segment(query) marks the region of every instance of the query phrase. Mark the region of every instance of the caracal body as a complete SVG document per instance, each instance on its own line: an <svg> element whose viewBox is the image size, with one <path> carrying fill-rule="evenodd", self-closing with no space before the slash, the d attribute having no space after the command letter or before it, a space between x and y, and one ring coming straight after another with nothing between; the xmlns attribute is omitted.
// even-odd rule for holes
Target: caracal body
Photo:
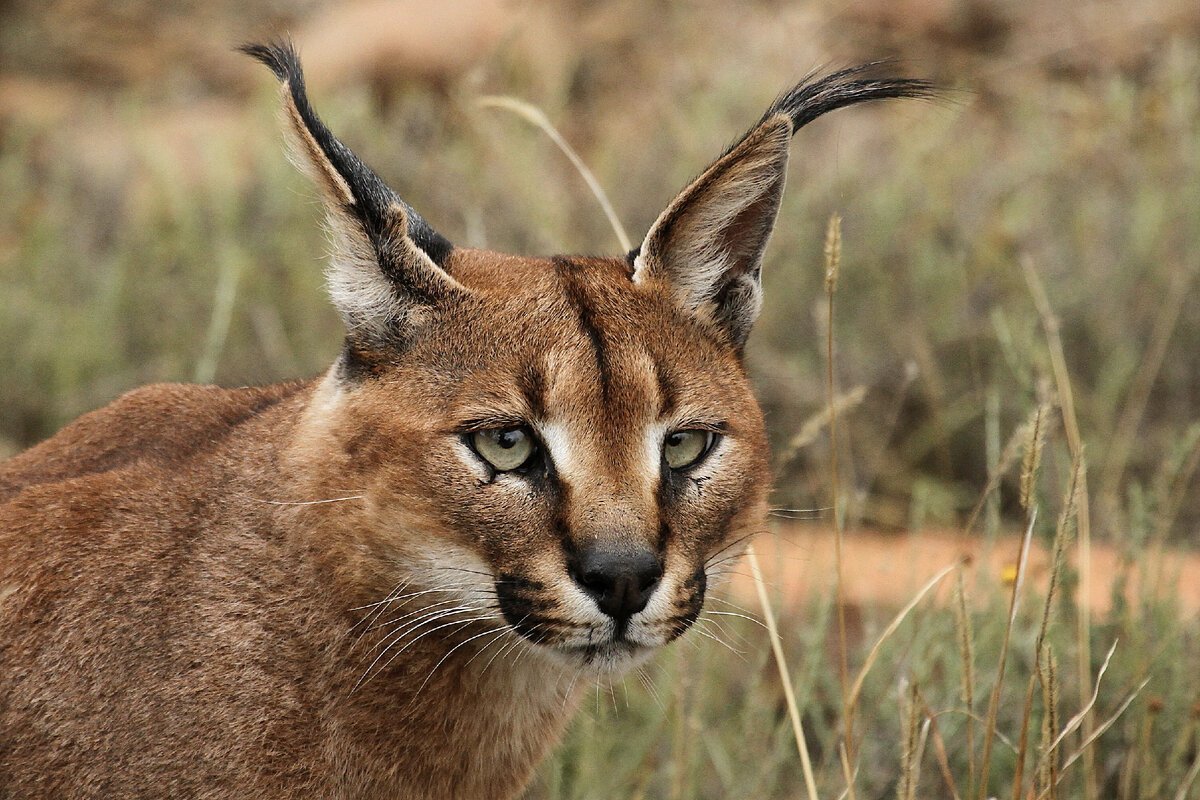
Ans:
<svg viewBox="0 0 1200 800"><path fill-rule="evenodd" d="M742 350L761 303L760 263L782 193L790 136L825 111L866 100L927 94L924 82L870 78L861 67L797 86L669 205L638 249L622 258L526 258L451 246L330 133L309 106L296 54L281 44L247 48L282 79L284 106L297 157L322 190L335 249L328 272L331 295L348 328L342 355L324 376L311 381L244 389L167 385L137 389L0 466L0 798L510 798L519 794L572 715L583 687L629 668L684 632L702 611L705 592L764 525L769 474L763 419L743 369Z"/></svg>

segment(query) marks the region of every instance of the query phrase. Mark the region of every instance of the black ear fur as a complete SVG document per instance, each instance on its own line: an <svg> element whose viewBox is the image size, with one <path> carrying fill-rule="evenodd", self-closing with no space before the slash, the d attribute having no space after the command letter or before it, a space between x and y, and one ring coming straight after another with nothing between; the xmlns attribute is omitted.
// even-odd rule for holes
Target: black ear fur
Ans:
<svg viewBox="0 0 1200 800"><path fill-rule="evenodd" d="M238 49L267 66L288 89L297 112L306 129L353 195L346 211L360 221L367 235L379 249L393 231L394 216L390 209L398 205L402 209L407 220L407 237L438 266L443 268L453 246L447 239L435 231L415 210L402 200L367 166L348 148L334 136L313 109L308 99L302 68L293 44L286 39L266 43L247 43ZM387 271L387 264L381 263L380 267Z"/></svg>
<svg viewBox="0 0 1200 800"><path fill-rule="evenodd" d="M846 68L820 78L810 74L791 89L780 96L763 115L759 124L780 113L787 115L792 123L794 132L826 113L858 103L899 98L934 99L942 93L930 80L877 76L882 69L893 65L892 61L882 60Z"/></svg>

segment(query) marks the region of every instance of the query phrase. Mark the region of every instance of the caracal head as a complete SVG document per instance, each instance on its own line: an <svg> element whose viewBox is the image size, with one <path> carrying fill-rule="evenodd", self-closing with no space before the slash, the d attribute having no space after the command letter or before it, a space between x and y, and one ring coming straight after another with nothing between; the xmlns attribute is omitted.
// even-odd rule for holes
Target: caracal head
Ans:
<svg viewBox="0 0 1200 800"><path fill-rule="evenodd" d="M623 669L681 634L698 618L708 586L728 568L764 522L770 475L763 420L743 368L742 350L761 305L761 263L782 195L791 136L797 128L829 110L867 100L929 93L924 82L873 78L861 67L800 85L781 97L747 133L669 203L638 248L623 258L531 258L453 247L327 130L309 104L298 59L289 44L247 47L279 77L296 158L322 189L334 250L328 273L331 295L348 328L342 355L319 388L303 425L315 488L360 496L331 535L345 535L368 565L357 570L365 596L382 597L398 583L446 593L480 617L507 626L549 658L602 671Z"/></svg>

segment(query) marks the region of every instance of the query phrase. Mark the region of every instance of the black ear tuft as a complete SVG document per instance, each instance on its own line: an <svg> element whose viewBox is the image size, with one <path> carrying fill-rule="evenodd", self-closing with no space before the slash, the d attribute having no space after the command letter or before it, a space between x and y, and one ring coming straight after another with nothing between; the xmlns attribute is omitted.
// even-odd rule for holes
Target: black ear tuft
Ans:
<svg viewBox="0 0 1200 800"><path fill-rule="evenodd" d="M932 99L940 95L938 87L929 80L878 76L879 71L894 64L887 60L867 63L847 68L817 79L811 74L790 90L779 97L762 117L763 121L779 113L785 114L792 120L793 132L828 112L859 103L879 100L902 98Z"/></svg>
<svg viewBox="0 0 1200 800"><path fill-rule="evenodd" d="M268 67L280 81L290 83L294 80L302 84L303 78L301 67L293 43L288 39L279 39L268 42L260 43L247 42L236 48L241 52L250 56Z"/></svg>
<svg viewBox="0 0 1200 800"><path fill-rule="evenodd" d="M242 44L238 49L268 67L287 88L301 122L350 193L346 210L359 219L369 237L376 242L384 241L390 234L394 218L391 208L398 204L406 216L408 238L438 266L443 267L453 247L451 243L432 228L418 213L402 200L368 167L348 148L334 136L312 108L307 95L303 71L293 43L287 39L278 39L270 42Z"/></svg>

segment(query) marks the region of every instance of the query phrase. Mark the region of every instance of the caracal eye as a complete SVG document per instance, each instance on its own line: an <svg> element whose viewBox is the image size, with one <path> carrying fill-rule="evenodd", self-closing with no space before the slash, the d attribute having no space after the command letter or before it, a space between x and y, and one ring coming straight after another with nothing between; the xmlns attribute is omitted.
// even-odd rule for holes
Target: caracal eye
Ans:
<svg viewBox="0 0 1200 800"><path fill-rule="evenodd" d="M716 438L712 432L703 430L680 430L667 435L664 441L663 454L668 467L672 469L683 469L699 462L707 453Z"/></svg>
<svg viewBox="0 0 1200 800"><path fill-rule="evenodd" d="M503 472L517 469L529 461L536 448L534 438L528 430L522 427L482 430L471 433L471 442L476 452L498 471Z"/></svg>

